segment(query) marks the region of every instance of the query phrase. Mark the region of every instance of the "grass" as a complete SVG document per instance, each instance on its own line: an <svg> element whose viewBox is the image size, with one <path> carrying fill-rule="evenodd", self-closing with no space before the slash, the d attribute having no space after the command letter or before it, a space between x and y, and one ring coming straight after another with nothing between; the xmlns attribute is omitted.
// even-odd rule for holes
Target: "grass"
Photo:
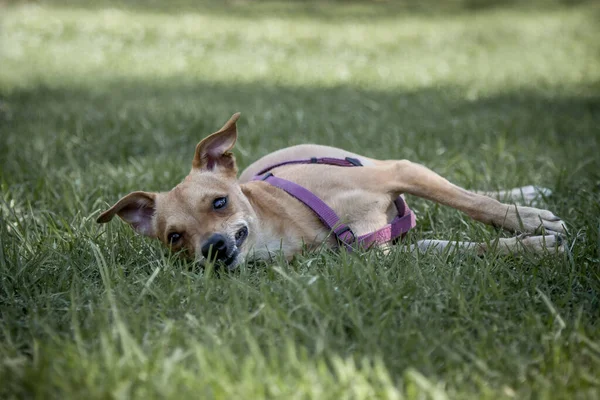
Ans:
<svg viewBox="0 0 600 400"><path fill-rule="evenodd" d="M203 3L45 1L0 3L0 398L436 398L598 398L600 394L600 157L600 8L592 2L496 3L484 1L454 1L438 7L429 2L269 2ZM236 155L242 168L264 154L286 145L309 142L333 145L379 158L406 158L423 163L464 187L494 189L534 183L555 191L542 205L568 221L570 232L568 253L503 257L493 253L480 258L457 254L409 254L396 247L388 256L374 251L363 255L307 253L293 261L241 266L240 271L219 277L168 256L158 244L136 236L119 221L100 227L94 221L100 210L131 190L168 190L188 172L195 143L237 111L243 111ZM494 239L498 233L448 209L410 197L420 225L410 238Z"/></svg>

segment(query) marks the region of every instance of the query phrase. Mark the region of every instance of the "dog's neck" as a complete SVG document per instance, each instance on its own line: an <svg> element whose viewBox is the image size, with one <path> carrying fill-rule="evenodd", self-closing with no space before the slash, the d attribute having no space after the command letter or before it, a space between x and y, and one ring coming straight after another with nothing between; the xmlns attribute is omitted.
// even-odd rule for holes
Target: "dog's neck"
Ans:
<svg viewBox="0 0 600 400"><path fill-rule="evenodd" d="M255 181L246 183L241 185L242 192L248 200L256 216L255 231L253 235L254 242L253 246L256 252L260 252L266 249L273 252L281 250L286 256L299 252L304 245L311 247L321 244L327 237L327 232L312 212L297 200L281 190L265 182Z"/></svg>

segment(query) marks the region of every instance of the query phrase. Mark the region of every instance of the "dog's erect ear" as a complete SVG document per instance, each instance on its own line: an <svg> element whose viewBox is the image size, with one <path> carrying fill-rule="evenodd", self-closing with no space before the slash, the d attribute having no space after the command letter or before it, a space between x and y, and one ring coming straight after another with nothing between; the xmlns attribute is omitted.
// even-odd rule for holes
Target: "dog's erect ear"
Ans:
<svg viewBox="0 0 600 400"><path fill-rule="evenodd" d="M236 174L237 170L234 156L229 152L233 147L237 138L237 133L236 122L241 114L236 112L221 129L204 139L197 145L192 165L194 169L224 172Z"/></svg>
<svg viewBox="0 0 600 400"><path fill-rule="evenodd" d="M113 218L115 214L122 218L126 222L130 224L136 232L147 236L156 237L156 233L153 226L152 219L155 209L156 193L136 191L125 196L109 209L101 214L97 219L97 223L107 223Z"/></svg>

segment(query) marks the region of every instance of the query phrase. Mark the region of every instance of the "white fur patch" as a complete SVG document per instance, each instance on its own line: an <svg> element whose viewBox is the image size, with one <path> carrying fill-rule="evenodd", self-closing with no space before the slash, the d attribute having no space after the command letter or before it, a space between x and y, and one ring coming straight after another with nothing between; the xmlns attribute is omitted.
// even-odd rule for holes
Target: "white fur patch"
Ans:
<svg viewBox="0 0 600 400"><path fill-rule="evenodd" d="M505 190L501 190L496 192L483 192L486 196L492 197L504 202L533 205L539 205L543 200L543 198L548 197L552 195L552 190L542 187L531 185Z"/></svg>

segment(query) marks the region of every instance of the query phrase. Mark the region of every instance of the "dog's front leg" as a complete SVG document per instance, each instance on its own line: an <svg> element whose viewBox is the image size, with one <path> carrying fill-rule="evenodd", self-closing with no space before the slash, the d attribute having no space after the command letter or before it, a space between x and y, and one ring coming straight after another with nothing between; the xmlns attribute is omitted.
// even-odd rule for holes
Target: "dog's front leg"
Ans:
<svg viewBox="0 0 600 400"><path fill-rule="evenodd" d="M394 185L391 189L399 193L406 193L430 200L458 209L478 221L516 232L533 233L543 227L546 232L556 234L566 233L564 222L550 211L536 208L504 204L490 197L468 191L451 183L444 178L422 165L405 160L389 161L380 165L385 172L382 177L385 183Z"/></svg>

